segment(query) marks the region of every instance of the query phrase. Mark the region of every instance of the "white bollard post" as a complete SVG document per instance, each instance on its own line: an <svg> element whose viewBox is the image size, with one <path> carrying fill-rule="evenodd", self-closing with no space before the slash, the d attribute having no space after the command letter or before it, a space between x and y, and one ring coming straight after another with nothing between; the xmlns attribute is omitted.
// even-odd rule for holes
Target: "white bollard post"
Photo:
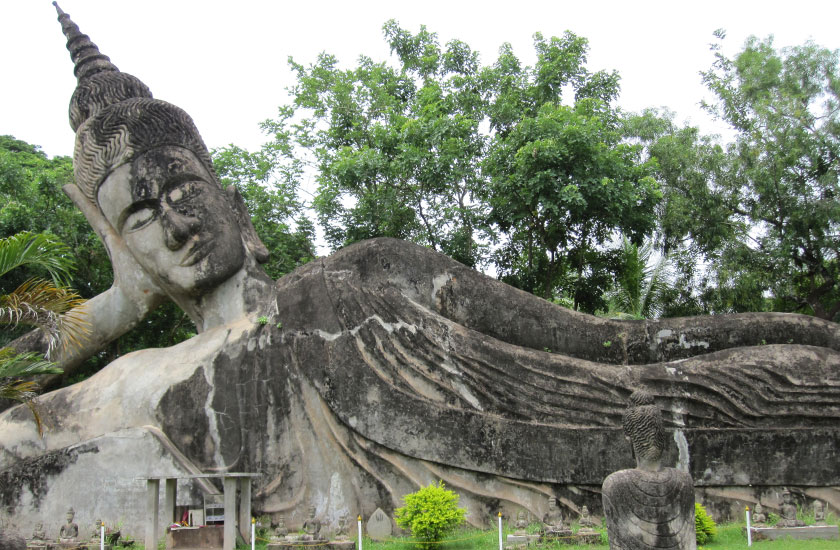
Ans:
<svg viewBox="0 0 840 550"><path fill-rule="evenodd" d="M255 550L255 526L256 520L252 516L251 523L251 550Z"/></svg>
<svg viewBox="0 0 840 550"><path fill-rule="evenodd" d="M358 550L362 550L362 516L358 514Z"/></svg>
<svg viewBox="0 0 840 550"><path fill-rule="evenodd" d="M105 526L103 521L100 525L101 525L100 530L100 550L104 550L105 540Z"/></svg>
<svg viewBox="0 0 840 550"><path fill-rule="evenodd" d="M747 505L745 513L746 517L746 525L748 544L748 548L752 543L751 536L750 513L749 507Z"/></svg>
<svg viewBox="0 0 840 550"><path fill-rule="evenodd" d="M502 521L502 514L500 510L498 513L498 522L499 544L499 550L503 550L503 542Z"/></svg>

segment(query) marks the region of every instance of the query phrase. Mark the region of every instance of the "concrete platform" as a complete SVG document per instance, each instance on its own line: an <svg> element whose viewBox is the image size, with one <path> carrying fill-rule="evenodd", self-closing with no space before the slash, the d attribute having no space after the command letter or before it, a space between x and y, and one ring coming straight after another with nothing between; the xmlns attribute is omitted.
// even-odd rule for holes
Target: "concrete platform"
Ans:
<svg viewBox="0 0 840 550"><path fill-rule="evenodd" d="M831 525L829 526L785 527L781 528L770 527L764 528L751 528L752 536L753 540L774 540L789 537L795 540L824 539L831 540L838 540L840 537L838 525Z"/></svg>

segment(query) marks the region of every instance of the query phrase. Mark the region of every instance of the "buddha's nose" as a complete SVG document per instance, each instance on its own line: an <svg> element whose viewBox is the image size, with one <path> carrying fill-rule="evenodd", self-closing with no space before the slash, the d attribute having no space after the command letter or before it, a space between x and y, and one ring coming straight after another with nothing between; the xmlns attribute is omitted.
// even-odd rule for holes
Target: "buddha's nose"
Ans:
<svg viewBox="0 0 840 550"><path fill-rule="evenodd" d="M192 215L181 213L173 209L164 207L161 218L165 243L168 248L173 251L180 249L200 228L200 221Z"/></svg>

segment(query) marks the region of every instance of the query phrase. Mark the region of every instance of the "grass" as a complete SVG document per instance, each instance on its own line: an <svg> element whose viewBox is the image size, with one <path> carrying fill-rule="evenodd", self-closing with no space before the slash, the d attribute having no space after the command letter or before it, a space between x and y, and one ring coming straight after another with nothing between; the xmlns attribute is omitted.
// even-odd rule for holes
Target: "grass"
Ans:
<svg viewBox="0 0 840 550"><path fill-rule="evenodd" d="M489 530L465 529L457 532L440 543L432 545L430 548L444 550L498 550L498 530ZM718 525L718 534L714 541L697 548L704 550L746 550L748 546L743 524L733 524ZM840 543L835 540L798 540L787 539L771 541L753 541L754 550L838 550ZM420 545L409 537L396 537L384 542L378 542L364 537L363 542L363 550L420 550ZM537 550L609 550L608 544L590 545L572 545L553 542L537 546ZM506 528L503 532L504 538L514 530ZM255 545L258 550L265 550L265 543ZM829 524L835 523L829 520Z"/></svg>

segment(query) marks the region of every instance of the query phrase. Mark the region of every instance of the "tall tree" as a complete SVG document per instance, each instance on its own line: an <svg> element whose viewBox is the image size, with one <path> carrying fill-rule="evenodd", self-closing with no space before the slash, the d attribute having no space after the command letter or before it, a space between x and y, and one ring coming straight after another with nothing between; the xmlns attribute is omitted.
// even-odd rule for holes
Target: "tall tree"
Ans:
<svg viewBox="0 0 840 550"><path fill-rule="evenodd" d="M711 112L731 125L738 135L727 151L728 164L718 177L709 180L705 191L713 200L713 210L723 223L736 230L735 238L725 239L716 259L717 285L725 289L729 278L737 281L732 287L749 287L755 296L769 295L774 310L807 312L825 319L837 319L840 309L840 164L840 53L810 43L776 50L771 37L763 40L751 36L740 53L731 58L722 54L719 43L714 45L716 60L711 69L701 74L717 101L706 106Z"/></svg>
<svg viewBox="0 0 840 550"><path fill-rule="evenodd" d="M479 130L484 114L478 79L478 56L463 42L451 41L442 49L435 34L423 27L415 36L389 20L384 26L384 34L398 62L396 67L361 56L355 69L339 70L337 57L322 53L310 67L288 60L298 79L291 91L294 107L281 109L280 118L266 123L266 129L276 133L281 144L292 128L297 144L309 153L318 185L313 205L329 245L336 247L380 235L412 240L442 251L470 266L482 260L482 207L476 195L483 181L477 167L488 137Z"/></svg>
<svg viewBox="0 0 840 550"><path fill-rule="evenodd" d="M537 62L534 68L523 67L507 45L502 47L498 62L484 73L485 81L498 83L491 88L490 123L496 134L484 167L490 178L488 196L491 207L490 219L508 236L496 257L503 280L551 299L558 293L570 297L575 308L591 312L605 308L604 294L622 258L616 236L623 233L638 245L654 227L654 208L661 196L656 182L651 176L652 165L642 161L640 146L623 143L618 110L612 104L619 91L618 74L605 72L589 73L585 67L588 42L568 31L562 38L545 39L539 34L535 35ZM563 93L568 90L575 95L563 104Z"/></svg>

